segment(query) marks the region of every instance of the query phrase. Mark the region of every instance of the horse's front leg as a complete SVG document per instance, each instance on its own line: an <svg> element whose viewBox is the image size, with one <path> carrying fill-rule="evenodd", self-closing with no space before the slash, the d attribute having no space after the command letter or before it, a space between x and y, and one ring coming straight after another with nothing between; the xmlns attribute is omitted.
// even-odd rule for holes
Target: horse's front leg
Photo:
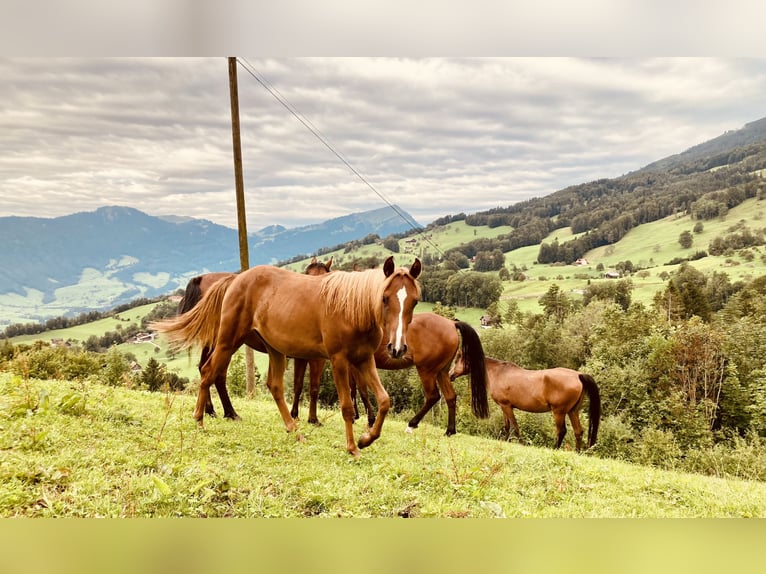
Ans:
<svg viewBox="0 0 766 574"><path fill-rule="evenodd" d="M331 358L331 362L333 373L333 377L336 388L341 411L344 422L346 439L346 450L355 458L360 458L360 452L354 439L353 427L354 419L354 409L350 391L350 366L345 356L341 353L335 355Z"/></svg>
<svg viewBox="0 0 766 574"><path fill-rule="evenodd" d="M286 356L272 348L268 348L269 362L267 384L285 424L286 430L289 433L295 431L297 440L303 440L302 436L298 431L297 424L291 415L284 397L284 373L286 366Z"/></svg>
<svg viewBox="0 0 766 574"><path fill-rule="evenodd" d="M370 356L368 360L356 365L356 372L359 376L359 386L360 390L367 388L372 389L378 406L378 411L374 423L368 432L364 433L360 438L358 443L360 448L364 448L370 445L380 436L383 424L390 406L390 399L388 394L380 381L373 356Z"/></svg>

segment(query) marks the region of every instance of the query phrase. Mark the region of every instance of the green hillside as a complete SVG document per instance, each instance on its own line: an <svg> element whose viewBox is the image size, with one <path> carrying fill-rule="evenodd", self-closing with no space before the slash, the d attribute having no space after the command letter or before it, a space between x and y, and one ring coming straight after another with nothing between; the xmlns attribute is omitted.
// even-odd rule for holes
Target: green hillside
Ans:
<svg viewBox="0 0 766 574"><path fill-rule="evenodd" d="M698 250L707 250L710 241L741 221L753 229L762 229L766 224L766 201L753 198L730 210L725 217L704 222L704 231L694 235L694 243L690 249L683 249L677 240L683 231L691 231L696 223L690 215L672 216L635 227L615 244L588 251L585 256L589 264L582 267L571 265L541 265L536 262L539 251L539 244L505 253L506 266L514 265L527 268L528 281L505 283L502 299L518 299L522 310L541 311L537 301L548 289L551 283L556 283L566 292L575 294L594 281L608 281L596 267L600 264L607 270L614 269L619 262L629 260L644 271L630 275L634 285L633 300L649 304L656 291L665 287L667 281L658 276L662 273L673 273L680 266L666 264L674 259L688 257ZM691 262L695 268L705 273L716 271L728 273L732 281L751 279L766 274L765 248L761 246L750 249L755 257L750 261L738 253L728 256L710 256ZM543 242L549 243L556 239L562 242L573 237L570 228L561 228L551 233Z"/></svg>
<svg viewBox="0 0 766 574"><path fill-rule="evenodd" d="M381 438L354 460L345 451L341 420L338 411L320 409L321 427L300 425L305 443L286 433L270 396L239 402L242 422L208 418L204 432L189 417L195 395L153 393L98 385L83 386L64 381L25 381L0 373L0 443L5 453L0 461L0 517L14 517L454 517L766 517L766 485L761 482L730 480L658 470L570 452L524 446L464 435L444 437L442 429L423 424L414 434L405 434L403 421L387 420Z"/></svg>

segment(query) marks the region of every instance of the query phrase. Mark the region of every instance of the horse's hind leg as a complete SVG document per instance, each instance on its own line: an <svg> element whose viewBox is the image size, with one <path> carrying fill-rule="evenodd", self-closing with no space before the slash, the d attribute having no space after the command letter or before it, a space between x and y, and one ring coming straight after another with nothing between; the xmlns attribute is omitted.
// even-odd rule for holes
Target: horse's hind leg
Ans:
<svg viewBox="0 0 766 574"><path fill-rule="evenodd" d="M206 405L211 404L210 386L215 383L221 378L225 386L226 373L231 357L234 351L231 348L223 346L215 346L206 361L200 368L201 378L196 407L194 413L194 418L202 427Z"/></svg>
<svg viewBox="0 0 766 574"><path fill-rule="evenodd" d="M418 427L419 423L422 419L432 408L439 400L441 396L437 385L435 377L428 374L419 372L424 393L425 401L423 406L408 423L407 432L412 432L412 430ZM448 422L447 435L450 429Z"/></svg>
<svg viewBox="0 0 766 574"><path fill-rule="evenodd" d="M318 419L317 412L319 391L321 383L321 379L325 364L325 360L320 359L318 360L313 360L309 362L309 379L310 383L309 390L309 410L308 423L319 426L321 425Z"/></svg>
<svg viewBox="0 0 766 574"><path fill-rule="evenodd" d="M448 371L439 371L439 373L436 378L447 406L448 410L448 420L446 433L447 437L456 434L456 393L449 379Z"/></svg>
<svg viewBox="0 0 766 574"><path fill-rule="evenodd" d="M222 404L224 412L224 417L233 420L242 420L236 412L233 407L231 400L229 396L226 384L226 379L225 375L220 375L215 382L215 386Z"/></svg>
<svg viewBox="0 0 766 574"><path fill-rule="evenodd" d="M297 420L299 415L299 403L302 392L307 362L306 360L296 358L294 361L294 382L293 384L294 390L292 407L290 412L292 417Z"/></svg>
<svg viewBox="0 0 766 574"><path fill-rule="evenodd" d="M569 416L572 426L576 441L576 450L579 452L582 448L582 444L583 428L579 416L579 409L575 409L569 412Z"/></svg>
<svg viewBox="0 0 766 574"><path fill-rule="evenodd" d="M200 358L198 365L198 369L201 376L202 370L202 366L206 363L209 358L210 354L210 348L206 345L202 350ZM205 405L205 414L206 414L212 417L217 417L211 397L209 396L207 401ZM216 385L217 388L217 382Z"/></svg>

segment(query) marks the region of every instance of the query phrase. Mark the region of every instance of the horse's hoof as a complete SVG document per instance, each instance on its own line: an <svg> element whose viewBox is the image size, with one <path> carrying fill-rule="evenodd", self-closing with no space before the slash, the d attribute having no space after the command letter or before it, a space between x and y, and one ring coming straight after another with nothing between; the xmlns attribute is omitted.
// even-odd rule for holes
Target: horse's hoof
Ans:
<svg viewBox="0 0 766 574"><path fill-rule="evenodd" d="M304 443L306 442L306 438L299 432L296 432L296 441Z"/></svg>
<svg viewBox="0 0 766 574"><path fill-rule="evenodd" d="M230 415L224 415L224 418L227 419L234 421L238 421L242 420L240 416L235 413L236 414Z"/></svg>
<svg viewBox="0 0 766 574"><path fill-rule="evenodd" d="M452 436L456 434L456 430L452 429L447 429L446 433L444 434L447 436Z"/></svg>
<svg viewBox="0 0 766 574"><path fill-rule="evenodd" d="M405 433L409 434L413 434L414 432L414 431L413 427L407 426L405 429Z"/></svg>
<svg viewBox="0 0 766 574"><path fill-rule="evenodd" d="M369 433L365 433L360 436L358 443L359 448L366 448L374 442L375 438Z"/></svg>
<svg viewBox="0 0 766 574"><path fill-rule="evenodd" d="M310 424L317 426L317 427L322 426L322 425L318 419L314 418L315 419L309 419L307 422Z"/></svg>
<svg viewBox="0 0 766 574"><path fill-rule="evenodd" d="M361 454L359 450L358 449L354 449L347 452L356 460L358 460L361 458Z"/></svg>

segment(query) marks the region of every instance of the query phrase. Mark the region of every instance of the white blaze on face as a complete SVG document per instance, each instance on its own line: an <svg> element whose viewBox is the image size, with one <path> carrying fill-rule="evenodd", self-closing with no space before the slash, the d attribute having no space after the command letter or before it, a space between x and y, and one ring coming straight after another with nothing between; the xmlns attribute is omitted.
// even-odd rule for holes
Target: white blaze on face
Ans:
<svg viewBox="0 0 766 574"><path fill-rule="evenodd" d="M397 293L397 297L400 306L394 349L398 350L402 348L403 324L403 320L404 302L406 301L407 295L406 288L402 287Z"/></svg>

